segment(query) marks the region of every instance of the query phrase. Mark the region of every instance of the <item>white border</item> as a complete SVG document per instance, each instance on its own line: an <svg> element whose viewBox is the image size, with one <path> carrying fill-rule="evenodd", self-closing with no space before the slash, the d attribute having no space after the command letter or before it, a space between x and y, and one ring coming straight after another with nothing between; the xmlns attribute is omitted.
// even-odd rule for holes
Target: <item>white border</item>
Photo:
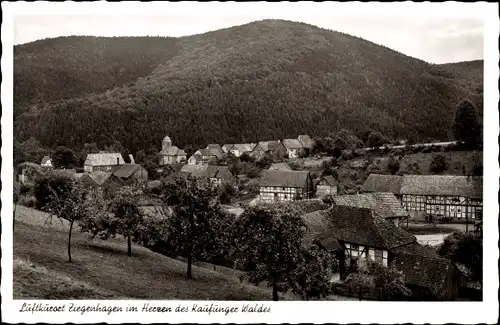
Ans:
<svg viewBox="0 0 500 325"><path fill-rule="evenodd" d="M113 323L132 322L150 323L155 322L179 323L184 322L211 323L267 323L319 323L326 322L349 323L451 323L471 324L480 323L494 323L498 318L498 265L498 206L497 199L499 175L498 164L498 81L498 37L499 33L498 4L484 3L394 3L337 3L336 9L346 14L384 14L410 11L417 15L441 17L455 17L463 15L462 8L467 8L467 16L483 17L485 22L484 43L484 127L484 166L485 170L484 201L485 220L484 225L484 301L480 303L472 302L429 303L363 302L266 302L273 312L265 314L213 314L209 315L192 313L144 314L115 313L107 316L97 313L89 313L82 316L76 313L17 313L24 301L12 301L12 241L12 190L12 149L13 61L13 16L21 14L71 14L112 13L146 15L150 13L162 13L168 7L169 14L188 11L192 15L216 14L218 6L232 6L236 11L258 5L254 3L160 3L156 2L142 3L137 2L124 4L101 2L93 3L3 2L2 43L2 130L2 230L2 280L1 284L3 321L8 322L86 323L103 322ZM303 6L305 16L312 5L302 3L259 3L264 17L266 9L279 7L282 11L291 6ZM101 305L125 306L129 304L140 306L146 301L100 301ZM175 307L180 304L189 305L187 301L150 301L151 304ZM214 302L220 306L241 306L243 302ZM321 9L326 3L314 3L315 8ZM79 304L97 304L92 301L78 301ZM71 302L65 301L51 301L52 305Z"/></svg>

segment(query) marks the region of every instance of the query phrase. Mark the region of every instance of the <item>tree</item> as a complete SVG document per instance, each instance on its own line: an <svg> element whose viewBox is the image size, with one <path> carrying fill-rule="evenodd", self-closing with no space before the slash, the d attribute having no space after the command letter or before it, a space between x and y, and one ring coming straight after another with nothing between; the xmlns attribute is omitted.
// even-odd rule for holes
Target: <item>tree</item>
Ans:
<svg viewBox="0 0 500 325"><path fill-rule="evenodd" d="M192 280L192 263L197 259L208 260L221 254L225 247L225 232L221 229L225 226L227 221L218 201L218 190L212 186L209 182L200 182L191 178L185 179L177 178L175 184L170 184L166 186L163 196L164 203L172 208L173 214L168 221L168 233L167 240L173 256L182 256L187 258L187 278Z"/></svg>
<svg viewBox="0 0 500 325"><path fill-rule="evenodd" d="M478 281L482 284L483 272L483 252L482 235L471 232L463 233L465 232L455 232L445 238L443 243L438 250L438 254L453 261L454 262L462 264L472 271L471 280Z"/></svg>
<svg viewBox="0 0 500 325"><path fill-rule="evenodd" d="M13 230L15 226L15 218L16 214L17 204L19 201L21 194L21 186L19 182L15 180L15 176L14 178L13 187L13 202L14 206L13 215Z"/></svg>
<svg viewBox="0 0 500 325"><path fill-rule="evenodd" d="M411 295L411 290L405 285L403 273L392 266L386 267L374 261L368 261L364 267L349 275L346 280L345 283L351 290L358 293L361 300L363 292L370 293L377 293L379 298L382 300L404 300Z"/></svg>
<svg viewBox="0 0 500 325"><path fill-rule="evenodd" d="M256 285L262 282L267 282L272 289L274 302L278 300L278 292L285 292L294 287L292 283L298 269L301 256L301 245L305 227L298 211L289 206L283 205L274 206L264 205L262 206L248 207L236 222L234 233L234 242L237 253L236 267L246 272L242 278L246 278L250 282Z"/></svg>
<svg viewBox="0 0 500 325"><path fill-rule="evenodd" d="M309 298L314 298L318 299L329 295L333 292L333 288L330 282L332 276L332 272L336 272L338 269L338 263L329 252L316 244L314 244L307 248L303 246L300 250L300 254L297 269L293 274L292 283L292 291L300 296L305 300L309 300Z"/></svg>
<svg viewBox="0 0 500 325"><path fill-rule="evenodd" d="M95 217L105 212L101 208L103 205L103 198L99 191L89 191L83 185L73 182L72 179L66 176L51 174L38 181L36 185L38 195L37 198L41 198L41 202L37 203L41 205L41 210L49 213L49 218L55 216L59 219L69 221L67 253L68 251L68 261L72 263L71 248L71 240L74 223L82 221L90 217Z"/></svg>
<svg viewBox="0 0 500 325"><path fill-rule="evenodd" d="M388 139L379 132L375 131L372 131L368 137L367 142L367 146L370 147L378 147L382 146L389 141L388 140Z"/></svg>
<svg viewBox="0 0 500 325"><path fill-rule="evenodd" d="M445 156L440 154L436 154L433 158L429 168L431 172L435 173L436 174L442 173L444 171L448 168L448 163Z"/></svg>
<svg viewBox="0 0 500 325"><path fill-rule="evenodd" d="M472 164L469 170L466 174L469 176L482 176L483 174L483 159L482 155L479 152L475 151L474 152L472 156Z"/></svg>
<svg viewBox="0 0 500 325"><path fill-rule="evenodd" d="M400 167L400 162L393 156L392 155L389 159L388 163L387 168L390 174L393 175L397 173Z"/></svg>
<svg viewBox="0 0 500 325"><path fill-rule="evenodd" d="M138 198L141 194L138 187L124 186L116 191L112 192L106 205L99 208L107 212L92 216L87 218L81 222L81 230L90 233L93 239L97 235L104 240L116 237L116 235L123 235L127 242L127 255L132 257L132 250L131 246L132 240L136 241L138 227L142 224L143 216L140 210L138 202Z"/></svg>
<svg viewBox="0 0 500 325"><path fill-rule="evenodd" d="M76 165L77 161L75 156L72 150L64 146L61 146L57 147L53 155L52 156L52 163L54 167L54 168L61 169L59 168L68 169L72 168Z"/></svg>
<svg viewBox="0 0 500 325"><path fill-rule="evenodd" d="M481 146L482 140L482 131L481 126L478 115L477 110L472 103L468 100L463 100L458 106L455 115L452 128L454 136L456 140L464 143L467 147L472 148L477 148Z"/></svg>
<svg viewBox="0 0 500 325"><path fill-rule="evenodd" d="M144 162L146 156L144 150L140 149L142 150L137 151L135 157L135 159L136 163L140 163L139 164Z"/></svg>

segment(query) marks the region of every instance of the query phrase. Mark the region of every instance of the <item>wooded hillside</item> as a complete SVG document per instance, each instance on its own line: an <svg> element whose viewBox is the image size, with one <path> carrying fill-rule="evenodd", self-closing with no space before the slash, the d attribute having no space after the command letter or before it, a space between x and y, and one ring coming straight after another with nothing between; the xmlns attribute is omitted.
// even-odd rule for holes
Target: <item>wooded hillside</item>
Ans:
<svg viewBox="0 0 500 325"><path fill-rule="evenodd" d="M305 24L279 20L265 20L189 37L175 38L143 37L112 38L94 37L66 37L39 41L15 47L15 106L14 135L19 143L35 136L43 146L53 148L61 144L80 151L85 143L96 142L100 148L118 141L130 152L159 150L162 139L167 133L176 145L182 147L188 144L202 146L208 143L234 143L295 137L299 134L322 136L344 128L359 134L373 129L393 138L412 138L417 142L431 138L443 140L451 139L450 128L457 105L463 98L470 98L482 115L482 61L447 65L432 65L359 38Z"/></svg>

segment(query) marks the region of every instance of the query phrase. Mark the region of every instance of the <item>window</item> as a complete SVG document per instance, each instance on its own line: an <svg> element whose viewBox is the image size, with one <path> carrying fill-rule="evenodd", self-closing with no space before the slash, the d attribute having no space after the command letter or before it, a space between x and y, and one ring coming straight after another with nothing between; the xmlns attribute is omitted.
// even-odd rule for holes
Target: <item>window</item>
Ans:
<svg viewBox="0 0 500 325"><path fill-rule="evenodd" d="M358 248L359 250L359 245L357 244L351 244L351 249L357 250Z"/></svg>

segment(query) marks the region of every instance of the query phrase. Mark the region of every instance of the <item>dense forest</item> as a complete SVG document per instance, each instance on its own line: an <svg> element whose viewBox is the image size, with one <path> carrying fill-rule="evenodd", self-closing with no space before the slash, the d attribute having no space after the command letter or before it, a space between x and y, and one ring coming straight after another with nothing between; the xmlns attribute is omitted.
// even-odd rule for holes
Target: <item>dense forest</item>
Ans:
<svg viewBox="0 0 500 325"><path fill-rule="evenodd" d="M246 142L292 137L302 134L321 137L345 128L357 134L369 131L379 131L393 139L401 138L422 141L433 139L446 140L452 138L451 126L457 105L464 98L470 99L482 117L483 61L476 61L442 65L432 65L359 38L305 24L279 20L266 20L183 38L140 37L64 37L33 42L14 47L14 135L17 144L36 139L41 147L53 149L61 144L80 152L86 143L96 143L100 149L118 143L131 153L141 150L152 152L160 149L162 139L167 133L177 146Z"/></svg>

